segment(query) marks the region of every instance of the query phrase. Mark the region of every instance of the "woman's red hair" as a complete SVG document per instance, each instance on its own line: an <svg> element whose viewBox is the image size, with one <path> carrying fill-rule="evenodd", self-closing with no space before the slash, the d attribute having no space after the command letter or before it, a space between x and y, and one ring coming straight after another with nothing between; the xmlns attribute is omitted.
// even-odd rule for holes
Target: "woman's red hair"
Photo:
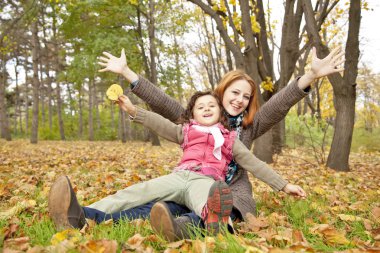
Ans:
<svg viewBox="0 0 380 253"><path fill-rule="evenodd" d="M252 78L242 70L234 70L226 73L220 81L214 91L221 101L223 101L224 93L227 88L235 81L240 80L245 80L250 84L252 91L251 97L248 105L246 109L247 113L245 115L244 113L243 122L243 127L245 127L253 123L253 119L259 107L258 97L257 90L256 86Z"/></svg>

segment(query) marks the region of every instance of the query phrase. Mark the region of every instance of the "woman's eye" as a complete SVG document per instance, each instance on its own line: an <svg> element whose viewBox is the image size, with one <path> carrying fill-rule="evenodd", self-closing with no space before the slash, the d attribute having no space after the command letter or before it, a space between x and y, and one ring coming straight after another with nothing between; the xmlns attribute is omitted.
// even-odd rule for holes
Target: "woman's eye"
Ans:
<svg viewBox="0 0 380 253"><path fill-rule="evenodd" d="M234 91L232 91L233 94L238 95L239 93L240 92Z"/></svg>

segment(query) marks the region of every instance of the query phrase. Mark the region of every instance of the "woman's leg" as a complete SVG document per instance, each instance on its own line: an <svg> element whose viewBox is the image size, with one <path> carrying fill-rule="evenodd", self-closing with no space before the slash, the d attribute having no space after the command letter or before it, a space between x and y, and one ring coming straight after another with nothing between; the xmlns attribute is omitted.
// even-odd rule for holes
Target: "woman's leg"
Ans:
<svg viewBox="0 0 380 253"><path fill-rule="evenodd" d="M107 214L99 210L88 207L83 207L84 213L86 218L94 220L98 223L111 219L115 222L117 222L121 219L127 219L131 220L140 218L145 219L149 218L152 207L156 202L150 202L143 205L138 206L127 210L125 210L111 214ZM167 201L166 203L168 207L170 212L175 216L179 216L191 212L186 206L180 205L176 203L171 201Z"/></svg>

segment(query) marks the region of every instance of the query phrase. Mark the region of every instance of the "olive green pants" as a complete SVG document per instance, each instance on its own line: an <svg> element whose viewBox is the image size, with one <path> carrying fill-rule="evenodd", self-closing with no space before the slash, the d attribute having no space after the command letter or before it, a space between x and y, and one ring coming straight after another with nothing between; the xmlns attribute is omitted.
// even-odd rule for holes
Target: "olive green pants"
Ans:
<svg viewBox="0 0 380 253"><path fill-rule="evenodd" d="M199 216L201 216L202 210L207 201L210 188L215 181L215 179L186 170L177 172L176 172L147 181L130 186L96 202L88 206L89 207L102 211L109 214L125 210L145 204L152 201L173 201L179 204L185 205Z"/></svg>

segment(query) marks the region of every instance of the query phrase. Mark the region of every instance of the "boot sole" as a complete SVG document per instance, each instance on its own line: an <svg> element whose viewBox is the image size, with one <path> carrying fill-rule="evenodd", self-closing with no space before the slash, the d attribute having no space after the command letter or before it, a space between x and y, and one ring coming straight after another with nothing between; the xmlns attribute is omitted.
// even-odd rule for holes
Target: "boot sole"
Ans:
<svg viewBox="0 0 380 253"><path fill-rule="evenodd" d="M154 204L151 210L150 217L151 225L153 230L157 233L161 235L167 240L171 242L173 242L177 240L177 236L175 234L175 228L174 221L171 214L169 209L168 208L165 203L161 202L156 202L158 203Z"/></svg>
<svg viewBox="0 0 380 253"><path fill-rule="evenodd" d="M57 229L58 230L62 230L67 229L72 227L69 222L68 217L68 210L70 206L70 202L71 196L69 184L68 179L64 176L60 176L54 183L51 188L49 193L48 206L49 212L52 219Z"/></svg>
<svg viewBox="0 0 380 253"><path fill-rule="evenodd" d="M206 226L207 230L213 234L219 233L220 229L220 224L227 224L232 210L233 204L233 199L231 191L227 184L221 181L216 181L210 189L209 196L207 203L208 211L208 219L206 219Z"/></svg>

